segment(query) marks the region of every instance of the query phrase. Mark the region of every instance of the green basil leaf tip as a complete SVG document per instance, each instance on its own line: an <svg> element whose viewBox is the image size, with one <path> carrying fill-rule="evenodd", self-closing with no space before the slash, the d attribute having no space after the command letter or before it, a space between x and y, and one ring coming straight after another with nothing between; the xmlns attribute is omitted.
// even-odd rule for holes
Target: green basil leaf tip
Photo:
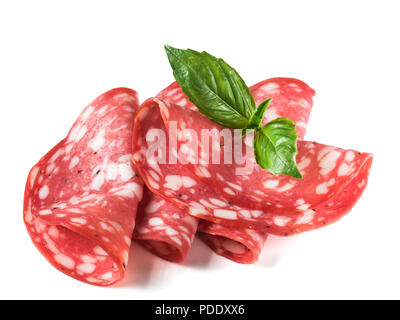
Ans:
<svg viewBox="0 0 400 320"><path fill-rule="evenodd" d="M282 174L294 177L295 178L303 178L297 167L296 163L297 145L296 143L297 135L294 122L287 118L278 118L266 124L256 135L254 141L254 152L257 163L263 168L276 175Z"/></svg>
<svg viewBox="0 0 400 320"><path fill-rule="evenodd" d="M238 73L223 60L215 57L205 52L199 52L189 49L185 50L179 49L166 45L165 48L175 78L189 99L198 109L202 113L215 122L223 126L235 129L243 129L247 128L249 118L252 116L256 109L254 100L248 87Z"/></svg>

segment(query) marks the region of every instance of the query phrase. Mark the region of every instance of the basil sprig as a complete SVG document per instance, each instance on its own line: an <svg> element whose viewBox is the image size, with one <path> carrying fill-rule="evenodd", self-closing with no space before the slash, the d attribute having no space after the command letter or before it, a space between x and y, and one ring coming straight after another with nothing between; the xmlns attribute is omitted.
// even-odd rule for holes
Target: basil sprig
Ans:
<svg viewBox="0 0 400 320"><path fill-rule="evenodd" d="M238 73L221 58L217 58L205 52L199 52L190 49L184 50L165 45L165 49L176 80L191 102L197 107L199 111L213 121L223 126L234 129L243 129L243 133L248 129L255 130L254 147L255 159L260 166L276 175L282 174L298 178L302 178L296 164L297 145L296 145L297 135L293 121L286 118L278 118L261 127L264 114L272 99L268 99L257 106L249 89Z"/></svg>

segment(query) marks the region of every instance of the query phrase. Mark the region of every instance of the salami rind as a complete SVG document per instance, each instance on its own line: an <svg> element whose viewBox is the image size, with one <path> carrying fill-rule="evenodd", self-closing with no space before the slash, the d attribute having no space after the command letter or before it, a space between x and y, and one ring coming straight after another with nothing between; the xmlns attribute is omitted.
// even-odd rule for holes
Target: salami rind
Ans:
<svg viewBox="0 0 400 320"><path fill-rule="evenodd" d="M50 263L64 273L76 279L90 284L102 286L110 285L122 279L125 272L138 203L142 197L143 181L137 174L130 161L132 154L132 130L134 118L138 107L137 92L126 88L118 88L109 91L100 96L84 109L66 137L43 157L30 171L26 186L24 198L24 221L34 244Z"/></svg>
<svg viewBox="0 0 400 320"><path fill-rule="evenodd" d="M175 121L179 126L197 131L204 129L224 129L197 112L191 111L155 98L147 100L142 106L135 121L134 134L134 153L133 160L149 188L155 193L181 207L186 208L190 214L220 224L237 227L252 227L258 230L287 235L287 229L283 219L292 218L296 227L293 232L300 232L309 228L305 226L319 219L324 210L320 209L331 203L331 198L342 204L340 210L336 210L334 214L338 219L354 205L342 192L350 184L359 180L365 182L358 188L360 193L364 190L372 158L370 154L337 148L312 142L298 141L298 149L297 162L304 179L296 179L286 176L275 176L268 172L257 167L252 173L246 176L238 177L235 173L239 165L229 165L205 164L198 165L191 163L184 165L154 164L154 160L146 156L149 145L145 138L149 129L156 128L167 133L170 122ZM227 202L209 203L210 196L206 194L210 188L221 197L225 197ZM187 141L178 141L177 147L180 151ZM256 162L251 154L249 161ZM241 210L247 206L250 210Z"/></svg>

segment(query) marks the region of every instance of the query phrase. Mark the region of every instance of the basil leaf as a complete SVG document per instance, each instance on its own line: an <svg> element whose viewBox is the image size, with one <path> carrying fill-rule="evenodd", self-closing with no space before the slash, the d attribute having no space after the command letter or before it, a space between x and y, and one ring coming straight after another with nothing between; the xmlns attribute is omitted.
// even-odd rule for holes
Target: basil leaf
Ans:
<svg viewBox="0 0 400 320"><path fill-rule="evenodd" d="M252 116L256 109L255 103L250 91L243 80L237 72L225 62L205 52L201 53L193 50L182 50L165 45L165 49L175 78L191 102L207 117L223 126L235 129L243 129L247 127L248 119Z"/></svg>
<svg viewBox="0 0 400 320"><path fill-rule="evenodd" d="M261 123L264 117L265 112L272 100L272 98L269 98L257 106L257 108L251 116L248 122L247 128L253 129L257 129L257 130L261 129Z"/></svg>
<svg viewBox="0 0 400 320"><path fill-rule="evenodd" d="M303 178L297 167L296 163L297 145L296 143L297 135L294 122L287 118L279 118L270 122L261 128L255 137L254 142L254 152L257 163L263 168L276 175L282 174L298 178Z"/></svg>

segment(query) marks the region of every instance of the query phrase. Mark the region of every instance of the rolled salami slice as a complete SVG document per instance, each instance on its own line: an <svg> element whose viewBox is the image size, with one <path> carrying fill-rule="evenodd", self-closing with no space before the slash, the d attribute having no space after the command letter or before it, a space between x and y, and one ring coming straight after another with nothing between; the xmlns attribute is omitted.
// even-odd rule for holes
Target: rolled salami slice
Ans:
<svg viewBox="0 0 400 320"><path fill-rule="evenodd" d="M198 218L192 216L186 213L186 211L173 205L173 204L154 194L149 189L145 188L143 199L139 206L136 227L134 231L134 239L139 241L145 247L150 251L162 258L174 262L180 262L184 261L192 243L197 230L198 222Z"/></svg>
<svg viewBox="0 0 400 320"><path fill-rule="evenodd" d="M191 241L187 243L188 239L193 239L196 228L192 227L199 222L197 218L189 215L185 211L174 206L149 192L145 192L144 204L140 205L137 224L133 238L140 240L144 246L164 259L177 262L183 261L191 245ZM269 98L274 98L265 115L264 123L279 117L289 117L296 122L299 136L303 138L311 109L312 105L312 98L315 93L309 86L300 80L288 78L273 78L258 83L249 88L258 104ZM223 241L224 244L237 242L236 247L245 246L248 242L247 256L253 255L251 259L247 258L237 262L248 263L256 261L267 236L265 232L258 232L245 228L232 230L231 228L220 225L213 226L211 222L200 221L202 238L208 244L213 244L224 238L231 238L232 241ZM191 110L197 110L180 88L179 83L175 82L157 94L157 98L176 104ZM231 260L242 259L237 255L233 255ZM145 210L148 202L150 210ZM228 255L230 251L226 250L224 256ZM154 226L150 222L161 224ZM192 235L187 233L188 230L194 233ZM215 236L215 241L209 241ZM209 231L209 236L204 235ZM218 201L214 195L214 201ZM153 209L158 206L158 210ZM169 235L166 230L170 231Z"/></svg>
<svg viewBox="0 0 400 320"><path fill-rule="evenodd" d="M312 228L317 228L316 221L329 223L334 220L324 218L325 206L329 206L333 199L341 204L340 210L335 210L335 220L347 212L355 203L354 198L348 199L344 191L347 186L355 181L360 181L357 192L353 197L358 198L364 189L372 159L370 154L347 150L305 141L298 141L298 151L297 162L304 179L296 179L282 175L277 177L255 165L255 169L247 175L237 175L235 170L245 165L231 164L213 164L211 160L198 164L191 162L191 157L196 150L190 147L193 140L193 132L200 138L202 129L219 132L224 129L197 112L154 98L146 101L141 107L135 120L134 135L134 151L133 160L149 188L158 195L180 207L186 208L191 215L224 225L238 227L252 227L256 229L285 235L310 229L308 224L313 223ZM154 150L154 132L163 133L166 141L159 145L166 148L158 153L172 155L167 152L169 143L168 131L174 122L177 127L179 137L175 152L182 156L185 164L170 164L166 158L164 165ZM288 218L294 223L290 230L286 227ZM252 152L246 160L255 164ZM219 197L210 196L210 189ZM186 128L190 128L189 137Z"/></svg>
<svg viewBox="0 0 400 320"><path fill-rule="evenodd" d="M198 235L210 248L218 254L238 263L247 264L256 263L263 248L268 235L267 233L249 228L237 228L229 227L215 223L210 222L205 220L201 220L198 227Z"/></svg>
<svg viewBox="0 0 400 320"><path fill-rule="evenodd" d="M166 260L179 263L184 261L190 249L198 227L199 219L188 214L183 208L175 206L173 203L166 201L145 187L143 199L139 206L137 219L133 237L136 240L151 252ZM175 103L192 110L198 110L188 99L181 89L177 82L174 82L156 96L174 104Z"/></svg>
<svg viewBox="0 0 400 320"><path fill-rule="evenodd" d="M302 81L290 78L271 78L258 83L249 88L257 104L259 104L269 98L273 99L265 114L263 124L273 120L279 117L287 117L291 119L295 122L299 139L304 139L308 121L313 103L312 99L316 92ZM198 236L218 254L239 263L253 263L257 261L267 238L268 233L248 228L233 228L226 226L213 223L205 220L200 220L198 228ZM175 89L176 98L170 101L178 103L181 98Z"/></svg>
<svg viewBox="0 0 400 320"><path fill-rule="evenodd" d="M134 119L138 106L137 92L126 88L118 88L107 92L100 96L84 109L66 137L42 158L30 171L26 186L24 200L24 220L28 231L36 247L52 265L64 273L86 283L102 286L111 285L124 277L135 220L138 203L142 197L143 181L137 174L130 161L132 154L132 130Z"/></svg>

